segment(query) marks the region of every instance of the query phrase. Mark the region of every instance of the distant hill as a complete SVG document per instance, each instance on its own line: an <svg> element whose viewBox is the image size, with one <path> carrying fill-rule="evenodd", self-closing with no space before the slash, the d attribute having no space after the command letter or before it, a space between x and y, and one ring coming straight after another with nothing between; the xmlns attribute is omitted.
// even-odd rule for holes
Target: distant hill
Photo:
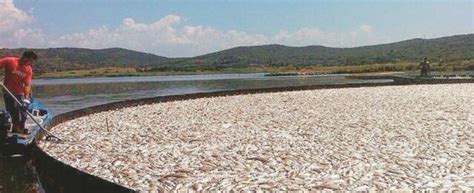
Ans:
<svg viewBox="0 0 474 193"><path fill-rule="evenodd" d="M146 67L155 66L167 60L167 57L156 56L156 55L118 48L100 49L96 50L92 49L74 48L51 48L47 49L28 49L35 51L40 57L38 64L34 66L38 71L45 72L70 70L91 69L106 67ZM0 57L7 56L21 56L25 48L20 49L0 49Z"/></svg>
<svg viewBox="0 0 474 193"><path fill-rule="evenodd" d="M179 61L174 62L186 66L191 66L199 64L205 66L222 68L231 67L239 67L256 65L277 66L296 66L319 65L323 66L342 65L375 64L373 63L388 63L402 61L419 61L424 57L428 57L432 60L437 61L441 59L445 61L467 60L474 59L474 33L467 35L461 35L432 39L414 39L394 43L350 48L333 48L321 46L292 47L280 45L272 45L241 47L234 48Z"/></svg>
<svg viewBox="0 0 474 193"><path fill-rule="evenodd" d="M100 68L107 67L131 67L153 69L162 71L171 70L193 70L200 69L219 70L229 68L242 68L256 66L278 67L283 66L314 66L354 65L382 63L390 63L402 61L414 62L419 61L424 57L428 57L433 61L451 61L470 60L474 59L474 34L469 34L430 39L413 39L394 43L350 48L335 48L319 46L294 47L279 45L272 45L237 47L213 53L190 58L168 58L155 55L118 48L102 49L97 50L76 48L31 49L40 55L41 59L36 66L36 70L43 72ZM0 57L14 55L19 56L26 49L0 49Z"/></svg>

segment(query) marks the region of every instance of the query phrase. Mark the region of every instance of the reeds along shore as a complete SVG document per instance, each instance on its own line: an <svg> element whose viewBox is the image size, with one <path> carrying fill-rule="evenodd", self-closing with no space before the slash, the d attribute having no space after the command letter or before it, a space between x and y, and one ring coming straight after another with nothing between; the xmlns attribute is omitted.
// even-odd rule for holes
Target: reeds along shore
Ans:
<svg viewBox="0 0 474 193"><path fill-rule="evenodd" d="M45 142L39 144L47 153L68 164L81 170L128 187L145 192L157 190L316 190L320 189L341 190L455 190L473 191L474 187L474 144L472 140L474 136L474 84L449 84L445 85L417 85L335 89L257 94L208 98L152 104L93 114L57 125L52 130L66 142L60 144Z"/></svg>

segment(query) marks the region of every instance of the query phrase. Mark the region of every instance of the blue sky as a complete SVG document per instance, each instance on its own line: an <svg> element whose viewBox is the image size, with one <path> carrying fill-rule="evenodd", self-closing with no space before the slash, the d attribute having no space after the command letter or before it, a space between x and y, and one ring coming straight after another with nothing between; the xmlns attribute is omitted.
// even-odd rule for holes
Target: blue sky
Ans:
<svg viewBox="0 0 474 193"><path fill-rule="evenodd" d="M12 3L13 7L3 12L5 13L14 9L26 15L24 20L20 16L10 19L23 25L16 28L30 33L39 40L33 41L23 38L15 42L0 42L0 47L80 47L93 48L122 47L171 57L200 55L236 46L269 44L274 43L292 46L321 45L336 47L350 47L392 42L414 38L432 38L452 35L474 33L474 5L471 0L437 1L421 0L417 1L399 0L380 1L372 0L335 1L273 0L187 0L165 1L136 0L1 0L8 4ZM15 27L8 32L15 37Z"/></svg>

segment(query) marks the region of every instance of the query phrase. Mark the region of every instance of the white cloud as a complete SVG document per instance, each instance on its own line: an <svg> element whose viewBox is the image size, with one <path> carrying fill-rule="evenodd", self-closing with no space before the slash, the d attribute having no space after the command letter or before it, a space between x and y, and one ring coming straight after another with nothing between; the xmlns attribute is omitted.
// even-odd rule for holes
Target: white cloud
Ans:
<svg viewBox="0 0 474 193"><path fill-rule="evenodd" d="M290 32L283 30L270 37L270 43L275 43L293 46L324 45L322 46L337 47L350 47L368 45L383 43L387 43L388 39L376 35L373 30L372 26L364 24L353 30L348 32L335 32L325 31L318 28L302 28L294 32Z"/></svg>
<svg viewBox="0 0 474 193"><path fill-rule="evenodd" d="M372 33L372 26L364 24L365 25L361 25L359 28L360 30L366 33Z"/></svg>
<svg viewBox="0 0 474 193"><path fill-rule="evenodd" d="M54 40L50 41L50 45L54 47L62 47L69 46L91 48L121 47L141 51L151 52L160 55L176 57L177 56L193 56L212 52L237 46L250 45L256 45L268 43L268 38L263 35L255 34L248 34L244 32L232 30L222 32L208 26L196 25L186 25L179 27L182 23L184 19L176 15L168 15L155 22L149 24L136 22L133 18L125 18L120 26L115 29L109 29L105 26L85 32L64 35Z"/></svg>
<svg viewBox="0 0 474 193"><path fill-rule="evenodd" d="M0 47L78 47L95 49L117 47L152 53L159 55L171 57L194 56L213 52L238 46L246 46L270 44L279 44L295 46L322 45L336 47L347 47L371 44L381 43L382 39L376 37L372 26L365 24L349 32L330 32L315 28L304 28L294 31L282 30L272 35L252 34L235 30L221 31L209 26L187 24L185 19L177 15L168 15L154 22L148 23L137 22L132 18L124 18L120 26L113 28L103 26L86 31L62 35L58 37L45 37L38 28L31 27L34 22L34 18L24 11L15 7L12 0L0 0L0 43Z"/></svg>
<svg viewBox="0 0 474 193"><path fill-rule="evenodd" d="M13 0L0 0L0 29L5 30L9 30L13 29L19 24L24 23L28 23L31 19L27 14L27 13L21 10L16 8L13 3Z"/></svg>
<svg viewBox="0 0 474 193"><path fill-rule="evenodd" d="M269 44L280 44L294 46L321 45L337 47L344 47L362 45L369 43L375 43L376 39L368 39L367 34L372 34L373 30L371 26L367 25L362 25L354 31L348 32L328 32L315 28L305 28L292 32L283 30L273 35L251 34L237 30L219 31L210 26L196 25L182 25L184 19L176 15L169 15L149 24L136 22L133 18L125 18L120 26L115 29L109 29L104 26L97 29L93 29L86 32L64 35L49 43L54 47L73 46L77 47L96 48L121 47L141 51L150 52L160 55L173 57L194 56L208 53L239 46L245 46Z"/></svg>
<svg viewBox="0 0 474 193"><path fill-rule="evenodd" d="M19 46L24 47L32 47L41 46L44 42L44 38L40 30L29 26L32 24L33 18L24 11L15 7L13 0L0 0L0 47L15 47Z"/></svg>
<svg viewBox="0 0 474 193"><path fill-rule="evenodd" d="M302 29L292 32L285 31L281 31L278 33L271 37L271 41L275 43L293 46L298 46L319 45L330 46L335 47L346 46L349 35L345 33L331 32L327 32L322 30L318 28L302 28Z"/></svg>

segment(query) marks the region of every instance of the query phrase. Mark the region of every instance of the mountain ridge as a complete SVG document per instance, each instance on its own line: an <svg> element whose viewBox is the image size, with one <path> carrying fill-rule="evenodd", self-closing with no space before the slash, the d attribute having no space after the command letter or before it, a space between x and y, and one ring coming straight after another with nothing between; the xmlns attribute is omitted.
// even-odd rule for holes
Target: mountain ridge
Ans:
<svg viewBox="0 0 474 193"><path fill-rule="evenodd" d="M201 69L220 70L228 68L264 67L305 66L333 66L390 63L394 63L402 61L411 62L420 61L424 56L434 60L453 61L474 59L474 34L464 34L430 39L417 38L391 43L346 48L330 47L318 45L313 45L297 47L275 44L252 46L241 46L193 57L171 58L117 47L100 49L76 48L71 47L51 48L34 48L0 49L0 57L11 56L20 56L23 51L27 49L37 52L40 59L34 69L40 72L47 72L115 67L149 69L174 70L194 70Z"/></svg>

